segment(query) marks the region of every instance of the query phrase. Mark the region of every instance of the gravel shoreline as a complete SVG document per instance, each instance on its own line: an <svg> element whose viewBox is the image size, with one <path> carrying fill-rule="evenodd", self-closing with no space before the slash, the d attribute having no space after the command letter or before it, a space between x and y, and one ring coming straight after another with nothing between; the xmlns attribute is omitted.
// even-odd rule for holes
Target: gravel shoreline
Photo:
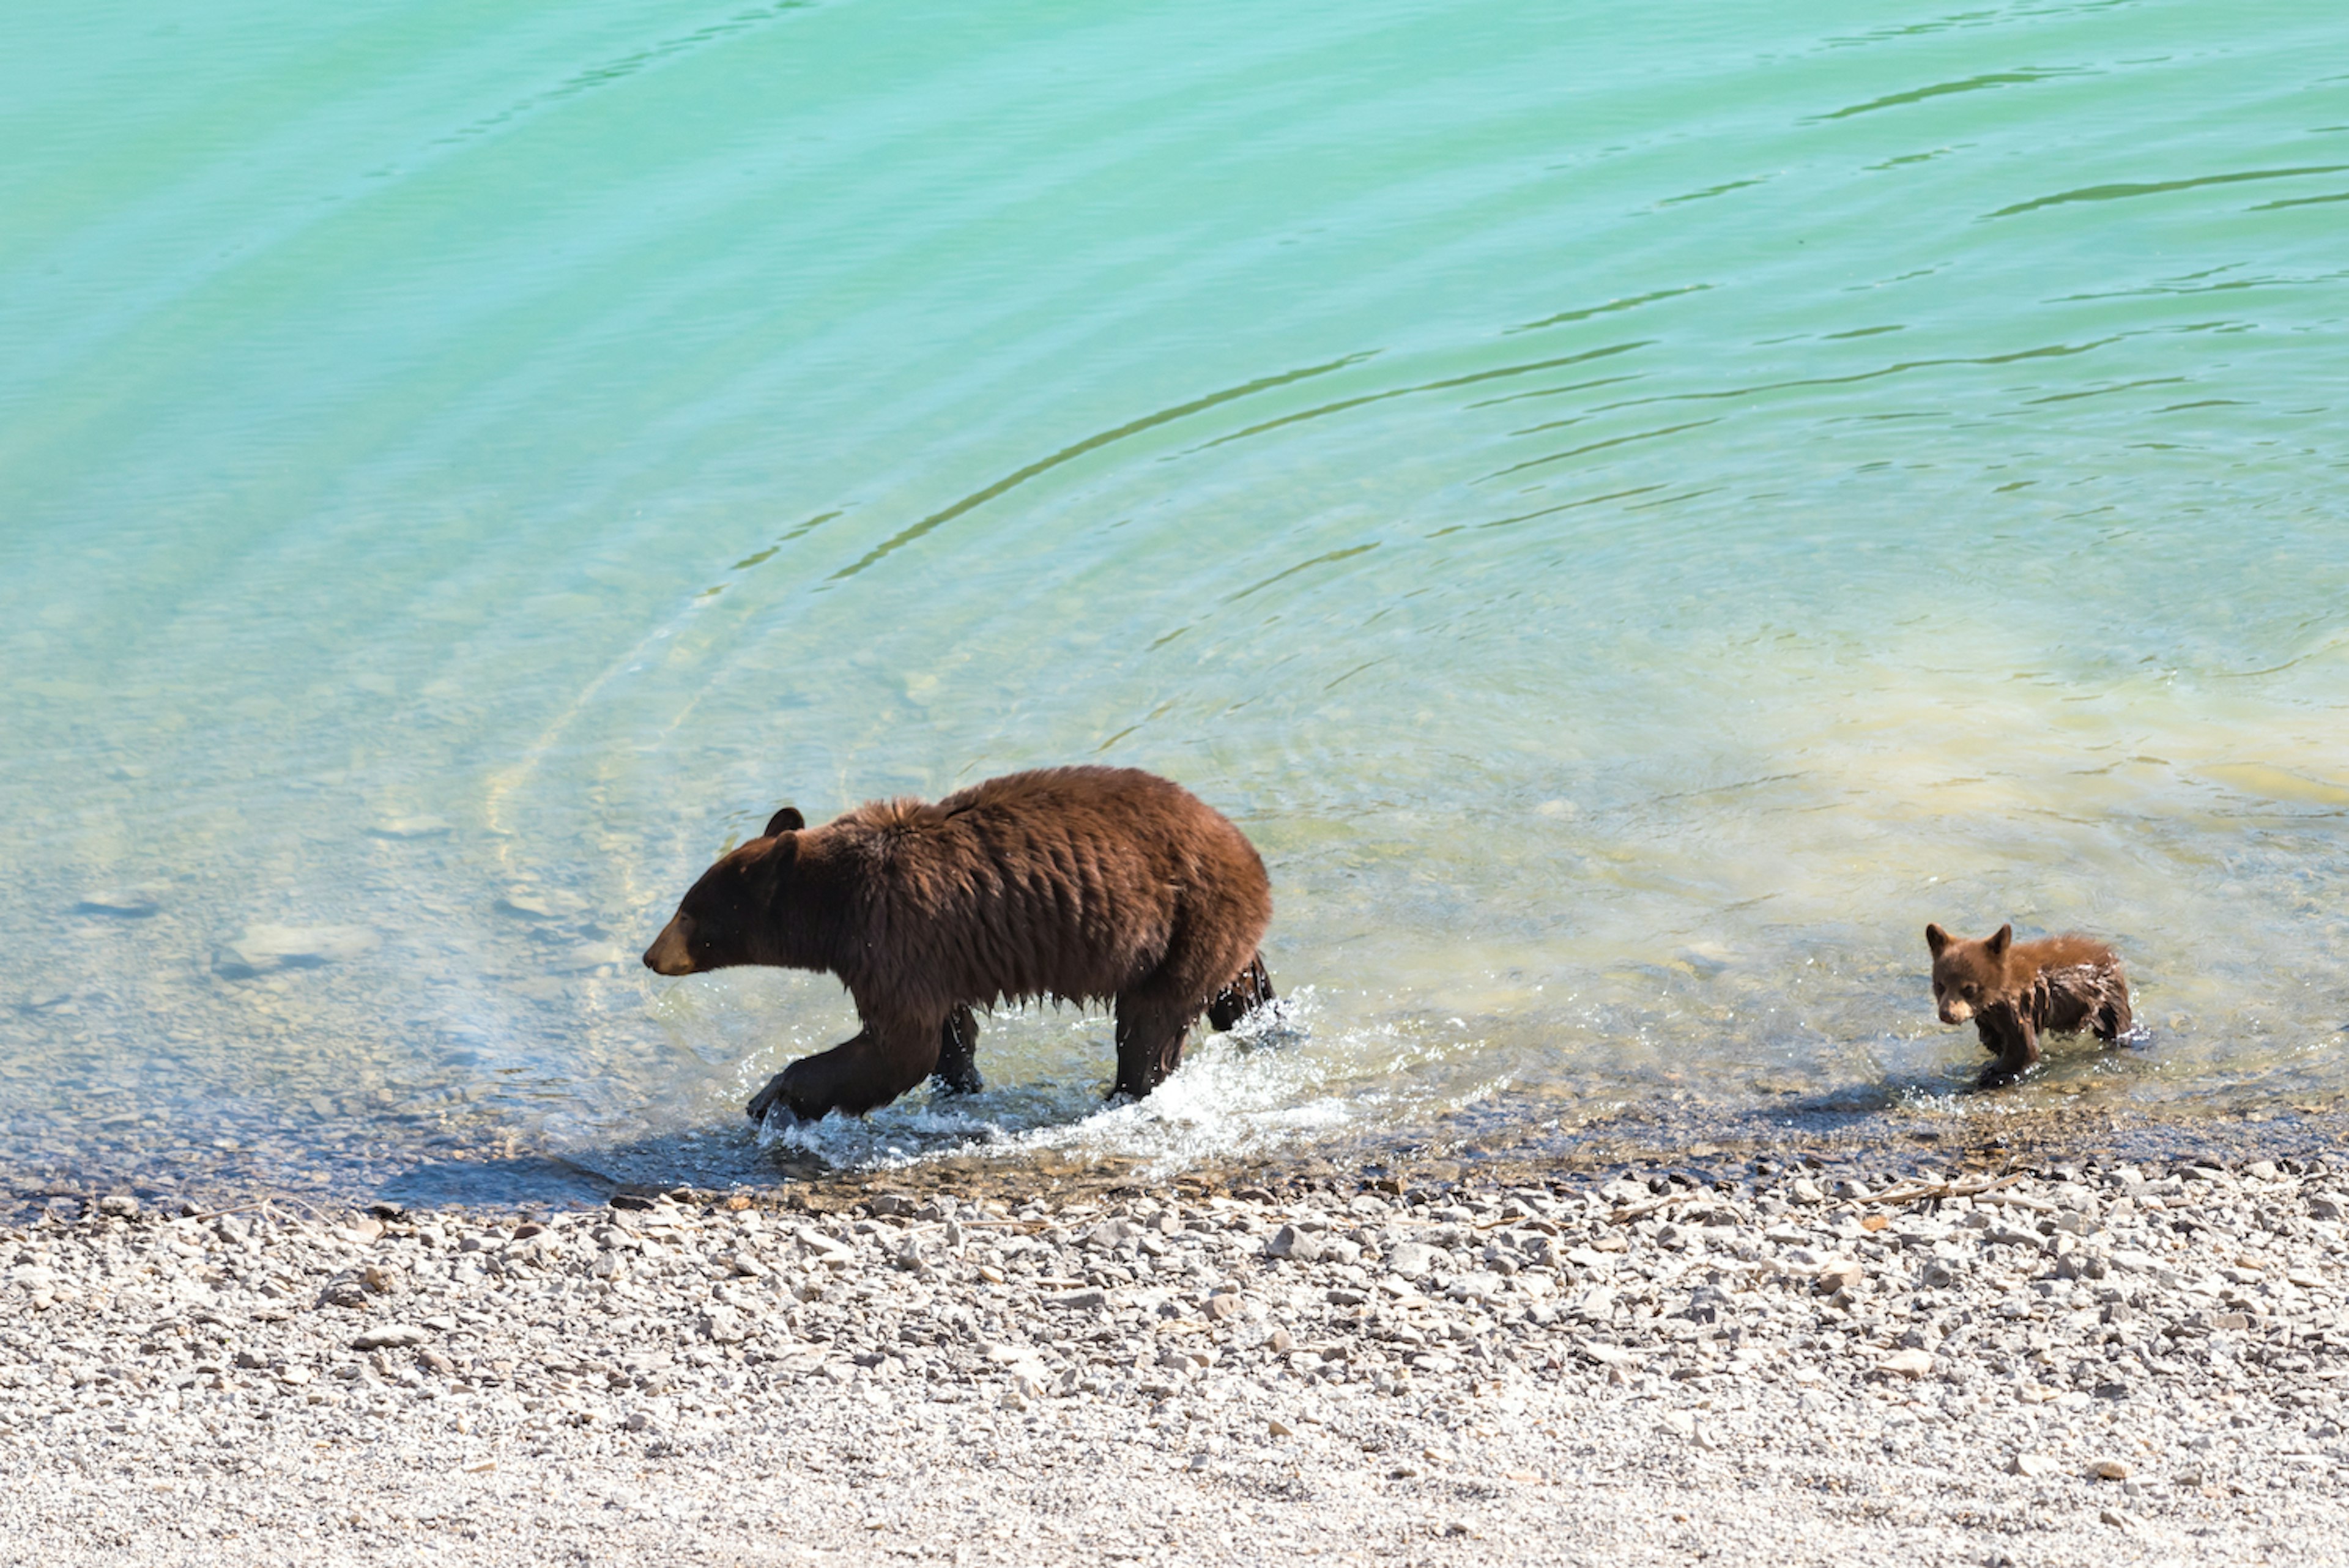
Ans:
<svg viewBox="0 0 2349 1568"><path fill-rule="evenodd" d="M2335 1563L2348 1536L2349 1159L2235 1164L2094 1164L1870 1180L1764 1158L1711 1178L1641 1170L1516 1187L1348 1179L1281 1191L1207 1185L1024 1203L875 1190L841 1213L813 1212L809 1193L620 1197L625 1208L506 1216L448 1210L295 1219L268 1209L170 1218L120 1198L0 1233L0 1537L7 1562L1039 1562L1245 1563L1274 1553L1394 1563L1823 1563L1895 1552L1919 1563Z"/></svg>

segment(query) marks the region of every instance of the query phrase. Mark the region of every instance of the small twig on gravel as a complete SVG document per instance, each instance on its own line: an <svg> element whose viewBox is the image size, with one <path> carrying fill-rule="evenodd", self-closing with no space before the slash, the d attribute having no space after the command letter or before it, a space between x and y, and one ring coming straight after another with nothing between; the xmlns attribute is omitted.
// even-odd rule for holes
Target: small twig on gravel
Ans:
<svg viewBox="0 0 2349 1568"><path fill-rule="evenodd" d="M1933 1183L1912 1183L1889 1189L1871 1196L1844 1200L1859 1204L1899 1204L1961 1197L1978 1197L2027 1179L2028 1172L2016 1172L1996 1178L1981 1178ZM2000 1199L1995 1201L2014 1202L2014 1199Z"/></svg>
<svg viewBox="0 0 2349 1568"><path fill-rule="evenodd" d="M202 1212L175 1216L172 1223L198 1223L233 1214L266 1210L271 1207L272 1199L260 1199L253 1202Z"/></svg>

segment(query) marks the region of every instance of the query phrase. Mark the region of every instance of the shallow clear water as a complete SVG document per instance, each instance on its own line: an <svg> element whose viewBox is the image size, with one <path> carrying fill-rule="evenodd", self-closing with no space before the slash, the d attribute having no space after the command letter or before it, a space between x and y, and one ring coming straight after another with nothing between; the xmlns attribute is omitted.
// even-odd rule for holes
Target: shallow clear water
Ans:
<svg viewBox="0 0 2349 1568"><path fill-rule="evenodd" d="M365 1191L387 1182L755 1177L808 1155L851 1163L973 1145L1178 1162L1512 1127L1561 1141L1616 1106L1678 1104L1733 1117L1960 1114L1979 1048L1930 1018L1921 926L2092 929L2123 948L2156 1038L2133 1053L2071 1047L2002 1106L2097 1100L2157 1115L2338 1103L2349 1076L2349 547L2338 390L2349 351L2349 22L2309 5L1226 5L1097 8L666 5L93 9L19 17L0 69L0 1178L16 1192L114 1180ZM850 1031L836 985L773 972L657 981L634 959L699 867L786 800L812 815L1042 763L1097 758L1167 772L1244 824L1275 877L1274 975L1298 1003L1266 1040L1207 1042L1163 1097L1104 1116L1108 1020L1042 1009L988 1023L982 1096L756 1144L738 1106L781 1062Z"/></svg>

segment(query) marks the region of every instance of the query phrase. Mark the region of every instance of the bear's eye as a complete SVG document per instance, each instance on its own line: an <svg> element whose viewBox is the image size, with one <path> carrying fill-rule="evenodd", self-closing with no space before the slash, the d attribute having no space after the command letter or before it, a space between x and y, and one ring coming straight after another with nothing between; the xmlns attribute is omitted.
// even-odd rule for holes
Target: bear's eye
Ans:
<svg viewBox="0 0 2349 1568"><path fill-rule="evenodd" d="M1937 980L1932 983L1932 992L1938 996L1943 994L1946 988L1943 982Z"/></svg>

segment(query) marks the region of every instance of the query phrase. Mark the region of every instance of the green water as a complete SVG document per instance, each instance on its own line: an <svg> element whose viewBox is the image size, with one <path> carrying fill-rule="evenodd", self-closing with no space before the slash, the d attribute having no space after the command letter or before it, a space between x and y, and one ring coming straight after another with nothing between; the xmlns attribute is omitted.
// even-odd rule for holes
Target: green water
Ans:
<svg viewBox="0 0 2349 1568"><path fill-rule="evenodd" d="M16 16L0 67L0 1182L18 1194L113 1183L359 1191L471 1170L752 1179L772 1167L738 1106L779 1064L853 1027L830 981L769 973L658 981L634 958L707 858L789 800L811 815L1048 762L1112 760L1167 772L1239 820L1266 853L1279 905L1268 954L1294 1009L1271 1040L1207 1042L1162 1097L1105 1116L1107 1019L1047 1010L988 1025L988 1096L787 1138L842 1163L973 1145L1186 1160L1513 1127L1563 1140L1611 1106L1669 1105L1760 1126L1823 1116L1965 1116L1978 1046L1929 1013L1921 927L2095 930L2123 949L2155 1040L2136 1052L2070 1047L2002 1106L2092 1100L2157 1116L2339 1103L2349 1013L2349 535L2339 393L2349 340L2349 20L2309 4L970 6L845 4L72 7Z"/></svg>

